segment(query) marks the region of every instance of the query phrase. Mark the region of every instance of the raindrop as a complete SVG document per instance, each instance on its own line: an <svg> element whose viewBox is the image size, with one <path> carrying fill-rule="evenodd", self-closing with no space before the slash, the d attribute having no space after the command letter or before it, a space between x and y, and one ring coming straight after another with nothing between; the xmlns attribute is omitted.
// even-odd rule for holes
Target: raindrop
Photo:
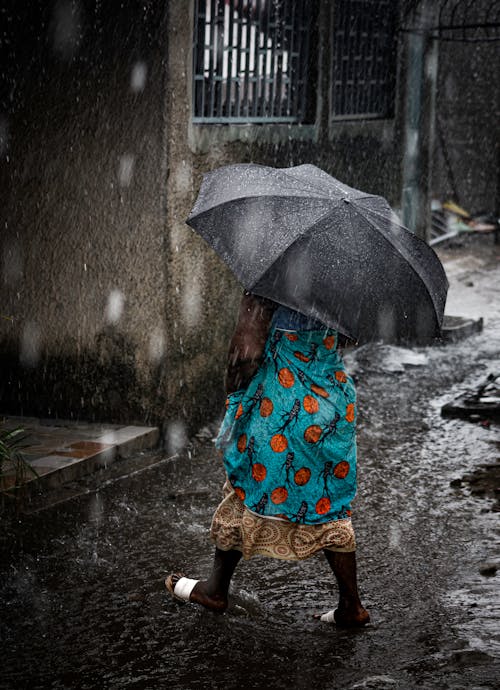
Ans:
<svg viewBox="0 0 500 690"><path fill-rule="evenodd" d="M128 187L131 182L133 174L135 161L135 156L132 154L125 154L120 157L118 176L119 184L122 187Z"/></svg>
<svg viewBox="0 0 500 690"><path fill-rule="evenodd" d="M6 243L3 248L2 259L2 272L4 280L4 283L12 286L15 285L21 281L23 276L23 259L20 247L18 243L14 243L9 246Z"/></svg>
<svg viewBox="0 0 500 690"><path fill-rule="evenodd" d="M9 126L8 119L4 115L0 115L0 156L5 155L8 149L9 139Z"/></svg>
<svg viewBox="0 0 500 690"><path fill-rule="evenodd" d="M117 289L113 289L108 296L105 313L105 318L108 323L117 323L120 319L123 313L125 298L122 292Z"/></svg>
<svg viewBox="0 0 500 690"><path fill-rule="evenodd" d="M156 327L150 337L149 342L149 359L154 363L158 363L162 358L165 352L165 348L166 342L164 331L161 327Z"/></svg>
<svg viewBox="0 0 500 690"><path fill-rule="evenodd" d="M40 358L41 335L39 325L33 321L27 321L23 327L20 340L20 353L19 357L21 365L23 366L32 368L36 366Z"/></svg>
<svg viewBox="0 0 500 690"><path fill-rule="evenodd" d="M195 328L199 323L201 315L202 299L202 293L201 289L203 282L203 276L199 274L184 287L182 298L182 311L184 323L189 328Z"/></svg>
<svg viewBox="0 0 500 690"><path fill-rule="evenodd" d="M408 129L407 133L406 146L406 153L409 158L415 158L418 152L419 138L419 132L415 129Z"/></svg>
<svg viewBox="0 0 500 690"><path fill-rule="evenodd" d="M104 507L101 496L97 493L90 497L88 508L88 515L90 521L100 522L104 511Z"/></svg>
<svg viewBox="0 0 500 690"><path fill-rule="evenodd" d="M131 89L134 93L139 93L143 91L145 87L147 78L147 65L143 61L139 61L134 64L131 74L131 79L130 83Z"/></svg>
<svg viewBox="0 0 500 690"><path fill-rule="evenodd" d="M183 194L189 194L192 190L192 172L191 168L183 158L180 164L175 167L171 177L173 185L178 193Z"/></svg>
<svg viewBox="0 0 500 690"><path fill-rule="evenodd" d="M394 549L398 549L401 541L401 529L400 525L396 523L392 523L389 527L389 548Z"/></svg>
<svg viewBox="0 0 500 690"><path fill-rule="evenodd" d="M62 58L67 60L71 59L78 49L82 37L81 30L81 13L80 4L75 0L60 0L55 4L52 22L53 47L55 52L59 54Z"/></svg>
<svg viewBox="0 0 500 690"><path fill-rule="evenodd" d="M306 298L310 291L310 287L311 277L313 274L311 262L311 257L304 252L303 255L297 255L292 257L289 263L289 267L285 275L285 281L287 285L287 290L294 298L298 305L302 299Z"/></svg>
<svg viewBox="0 0 500 690"><path fill-rule="evenodd" d="M166 432L166 445L168 454L171 455L178 453L180 451L186 446L188 439L184 423L178 419L168 424Z"/></svg>
<svg viewBox="0 0 500 690"><path fill-rule="evenodd" d="M438 67L438 55L437 51L432 51L427 57L425 66L426 76L429 80L435 79L437 73Z"/></svg>
<svg viewBox="0 0 500 690"><path fill-rule="evenodd" d="M388 304L381 308L377 316L378 327L377 332L382 340L387 341L395 340L396 330L395 317L392 305Z"/></svg>

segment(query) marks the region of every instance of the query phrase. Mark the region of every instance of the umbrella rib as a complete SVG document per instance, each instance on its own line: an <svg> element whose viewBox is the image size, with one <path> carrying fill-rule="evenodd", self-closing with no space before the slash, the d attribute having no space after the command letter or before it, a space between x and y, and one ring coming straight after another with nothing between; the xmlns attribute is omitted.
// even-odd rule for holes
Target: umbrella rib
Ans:
<svg viewBox="0 0 500 690"><path fill-rule="evenodd" d="M223 208L229 204L240 201L246 201L273 198L273 197L277 199L281 198L289 200L295 199L299 200L303 199L308 200L312 198L330 201L330 197L326 196L311 197L306 195L295 195L291 196L280 194L278 194L271 192L261 194L236 196L216 203L212 206L205 208L201 211L197 211L195 206L185 222L190 225L190 222L196 218L212 211L217 208Z"/></svg>
<svg viewBox="0 0 500 690"><path fill-rule="evenodd" d="M252 291L253 288L262 278L284 255L297 241L302 239L308 234L319 224L332 213L334 207L330 209L322 215L311 225L306 228L304 232L299 235L291 244L286 247L286 249L267 266L265 268L260 274L257 278L247 290ZM339 204L335 204L336 207Z"/></svg>
<svg viewBox="0 0 500 690"><path fill-rule="evenodd" d="M398 250L403 259L404 259L411 269L425 285L425 282L422 276L410 259L410 258L404 247L395 246L385 234L376 227L375 228L384 239L393 247ZM361 209L357 207L356 210L370 223L369 213L375 215L387 221L387 217L375 210L369 209ZM426 247L432 250L426 242L413 233L411 234ZM429 291L436 313L438 313L438 306L432 293ZM447 287L449 284L446 275L443 269L443 276ZM399 224L406 232L411 232L410 230Z"/></svg>

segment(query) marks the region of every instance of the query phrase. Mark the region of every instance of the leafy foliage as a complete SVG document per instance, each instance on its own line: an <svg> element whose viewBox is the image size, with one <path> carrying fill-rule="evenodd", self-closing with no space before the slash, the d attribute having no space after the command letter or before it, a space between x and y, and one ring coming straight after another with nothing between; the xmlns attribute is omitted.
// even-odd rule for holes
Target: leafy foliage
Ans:
<svg viewBox="0 0 500 690"><path fill-rule="evenodd" d="M13 429L6 426L5 421L0 423L0 492L5 496L14 496L16 492L27 480L31 476L37 477L38 475L36 471L25 458L21 449L26 446L25 442L27 437L23 428L17 427Z"/></svg>

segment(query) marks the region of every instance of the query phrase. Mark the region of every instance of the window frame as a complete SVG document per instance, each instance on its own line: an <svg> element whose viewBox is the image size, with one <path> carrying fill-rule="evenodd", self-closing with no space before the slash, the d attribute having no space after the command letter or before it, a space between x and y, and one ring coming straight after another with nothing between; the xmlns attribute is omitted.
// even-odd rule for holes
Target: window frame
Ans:
<svg viewBox="0 0 500 690"><path fill-rule="evenodd" d="M271 116L259 115L242 115L238 116L217 114L213 115L203 115L195 114L197 90L196 83L202 81L204 76L203 71L198 75L195 63L197 57L199 63L205 60L205 23L203 14L203 24L197 28L198 4L204 0L194 0L191 6L192 10L191 15L192 22L191 33L193 39L190 58L191 71L190 108L190 125L195 128L219 126L230 127L262 127L271 128L282 127L296 129L306 132L309 139L311 127L315 128L318 117L318 100L317 91L308 87L308 83L313 82L318 83L319 62L318 37L318 18L321 6L321 0L315 0L314 9L314 15L310 21L310 34L306 48L306 63L301 64L298 79L306 90L302 95L303 99L302 106L297 114ZM198 45L203 35L203 48L201 55L196 53L195 31L198 31ZM304 0L304 16L310 11L310 3ZM245 107L251 106L256 111L256 102L246 100ZM260 91L265 80L265 75L263 81L259 79L252 82L259 85ZM213 89L217 88L217 83L222 83L222 79L218 78L212 82ZM269 82L274 90L275 81L279 82L279 71L276 79ZM215 41L215 32L211 33L211 44ZM316 44L316 57L311 61L311 56L314 52ZM248 70L245 74L245 79L249 78ZM312 75L307 71L312 66ZM217 4L212 1L212 8ZM227 58L230 66L232 60ZM257 104L262 107L263 101ZM236 25L230 24L231 28Z"/></svg>
<svg viewBox="0 0 500 690"><path fill-rule="evenodd" d="M392 71L389 88L391 92L390 99L390 106L385 112L339 113L334 112L335 101L334 92L337 83L335 79L335 7L338 2L349 2L361 5L362 3L371 2L375 5L375 0L334 0L331 5L330 22L329 67L328 100L328 117L330 130L337 125L360 122L373 123L394 122L397 114L398 86L399 60L399 49L397 28L400 8L398 0L391 0L388 4L393 8L392 29L392 45L388 58L392 64ZM346 89L346 83L341 86Z"/></svg>

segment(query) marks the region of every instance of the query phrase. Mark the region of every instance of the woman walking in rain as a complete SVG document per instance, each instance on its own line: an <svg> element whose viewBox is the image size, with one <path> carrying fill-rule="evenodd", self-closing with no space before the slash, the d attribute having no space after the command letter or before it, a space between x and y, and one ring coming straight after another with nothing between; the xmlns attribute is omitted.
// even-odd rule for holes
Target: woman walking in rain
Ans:
<svg viewBox="0 0 500 690"><path fill-rule="evenodd" d="M441 262L427 244L399 224L386 199L350 187L311 164L279 169L250 163L225 166L205 174L197 201L187 221L225 261L246 289L230 348L227 378L227 411L216 443L223 453L227 479L224 499L213 516L211 535L216 547L214 567L207 580L198 581L179 575L170 575L165 584L174 597L222 612L227 606L229 585L239 559L260 555L298 561L323 551L339 585L338 608L321 616L322 620L344 626L364 626L370 618L360 601L356 581L355 543L350 506L356 490L356 405L354 383L345 371L339 349L339 332L357 341L379 339L395 342L440 337L448 284Z"/></svg>
<svg viewBox="0 0 500 690"><path fill-rule="evenodd" d="M339 600L337 609L322 615L321 620L348 627L365 626L370 617L360 602L356 579L355 540L351 519L351 502L356 492L356 402L353 381L345 371L338 349L339 337L337 332L298 312L246 292L242 299L237 325L230 344L226 382L227 394L226 412L216 444L222 451L227 476L223 500L212 517L211 536L216 548L213 569L207 580L198 581L174 573L166 579L167 590L178 600L195 602L220 613L227 608L230 581L240 559L260 555L288 560L303 560L322 550L338 583Z"/></svg>

